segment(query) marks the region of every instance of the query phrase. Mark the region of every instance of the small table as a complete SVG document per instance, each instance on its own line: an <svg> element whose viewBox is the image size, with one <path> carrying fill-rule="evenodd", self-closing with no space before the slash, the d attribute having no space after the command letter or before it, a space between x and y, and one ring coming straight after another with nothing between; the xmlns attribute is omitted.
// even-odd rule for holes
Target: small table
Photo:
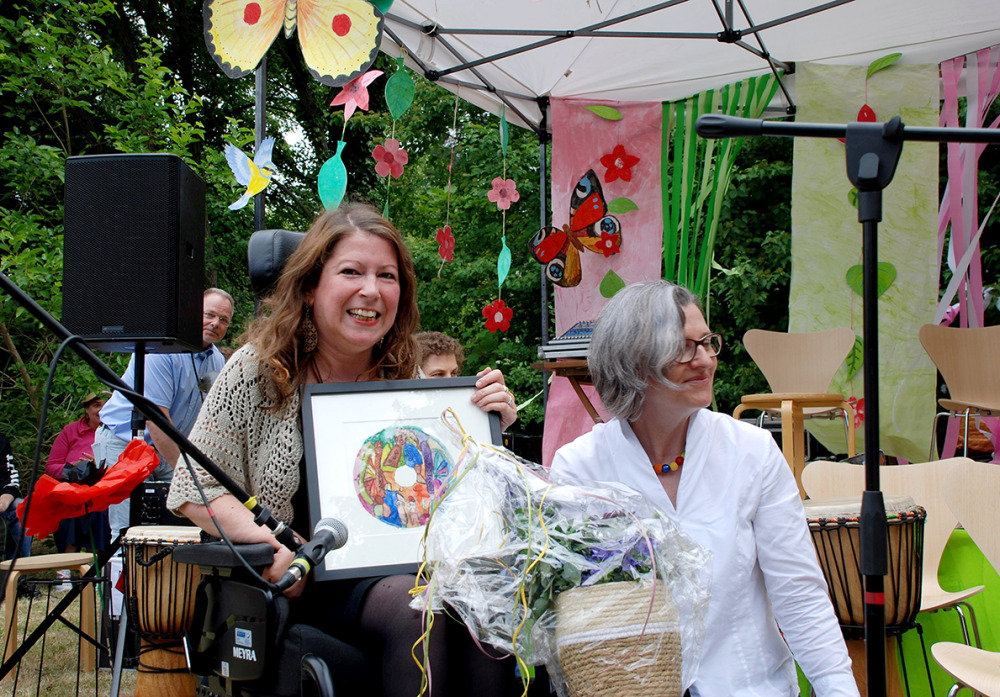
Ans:
<svg viewBox="0 0 1000 697"><path fill-rule="evenodd" d="M604 423L602 419L581 385L593 385L586 359L565 359L556 361L551 361L532 364L532 368L551 372L558 376L567 378L584 407L595 423Z"/></svg>
<svg viewBox="0 0 1000 697"><path fill-rule="evenodd" d="M17 648L19 640L18 634L17 589L19 579L22 574L53 569L75 569L81 577L93 566L93 555L86 553L59 553L18 558L10 574L5 591L5 637L18 637L18 641L8 641L4 655L5 663ZM80 669L91 673L96 668L96 642L97 638L93 634L95 623L95 598L93 584L87 582L80 595L81 609L80 629L93 642L82 642L80 650ZM11 567L12 561L2 561L0 565L0 572L5 572Z"/></svg>
<svg viewBox="0 0 1000 697"><path fill-rule="evenodd" d="M828 393L768 393L764 394L744 395L741 399L741 404L734 409L733 417L738 419L744 410L751 409L765 411L781 411L782 448L785 458L792 470L802 499L807 498L801 483L801 474L805 464L804 409L820 409L824 410L843 409L848 420L847 437L848 457L854 456L856 447L855 432L853 427L854 411L842 394Z"/></svg>

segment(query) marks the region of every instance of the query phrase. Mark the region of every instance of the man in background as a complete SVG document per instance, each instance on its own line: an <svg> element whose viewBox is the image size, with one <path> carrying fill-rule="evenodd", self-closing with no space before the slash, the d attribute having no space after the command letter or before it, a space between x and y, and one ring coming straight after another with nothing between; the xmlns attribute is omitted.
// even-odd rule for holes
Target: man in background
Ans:
<svg viewBox="0 0 1000 697"><path fill-rule="evenodd" d="M157 405L183 435L190 433L209 387L225 363L225 359L216 344L225 337L233 317L234 301L230 294L218 288L210 288L203 294L203 322L202 351L198 353L156 353L145 355L144 395ZM133 436L131 424L133 404L117 390L100 411L101 426L97 430L93 445L95 463L106 462L109 469L115 464ZM176 443L152 423L147 423L146 440L155 447L160 457L160 464L148 478L152 481L170 481L181 452ZM109 507L112 541L130 524L130 500ZM135 358L134 353L122 378L127 385L135 386Z"/></svg>

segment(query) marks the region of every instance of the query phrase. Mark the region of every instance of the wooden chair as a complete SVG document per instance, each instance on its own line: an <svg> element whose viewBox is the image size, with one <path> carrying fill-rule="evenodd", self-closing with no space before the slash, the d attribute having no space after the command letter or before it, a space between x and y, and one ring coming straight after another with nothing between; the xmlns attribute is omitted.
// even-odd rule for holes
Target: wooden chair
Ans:
<svg viewBox="0 0 1000 697"><path fill-rule="evenodd" d="M958 521L945 501L942 484L953 469L972 462L964 458L951 459L905 465L884 465L880 467L880 482L883 493L911 496L927 513L924 529L924 547L922 577L921 610L925 612L954 609L959 618L966 645L972 645L964 610L969 612L976 647L981 645L974 612L966 599L984 590L982 585L951 593L941 588L938 579L938 571L943 551ZM808 465L803 473L802 483L810 498L826 498L846 496L861 496L865 486L864 466L842 462L816 461Z"/></svg>
<svg viewBox="0 0 1000 697"><path fill-rule="evenodd" d="M855 343L855 333L848 327L805 333L786 333L752 329L743 336L744 346L767 380L772 392L768 394L744 395L732 416L737 419L747 409L761 410L758 426L765 415L781 418L783 452L799 483L805 462L804 419L844 417L848 456L855 456L854 410L841 394L827 392L833 377ZM800 482L800 494L804 495Z"/></svg>
<svg viewBox="0 0 1000 697"><path fill-rule="evenodd" d="M937 440L936 435L938 419L943 416L964 418L964 436L963 457L968 454L970 416L1000 416L1000 364L997 360L1000 343L1000 326L981 328L953 328L927 324L919 329L919 340L947 385L951 397L937 400L943 411L936 414L932 425L931 458L937 457Z"/></svg>
<svg viewBox="0 0 1000 697"><path fill-rule="evenodd" d="M996 570L1000 573L1000 515L997 511L997 502L1000 498L1000 466L966 460L952 468L943 482L943 496L949 508L961 523L983 554ZM941 667L958 682L948 694L952 697L964 686L988 697L1000 697L1000 653L984 650L953 642L940 642L932 645L932 654Z"/></svg>

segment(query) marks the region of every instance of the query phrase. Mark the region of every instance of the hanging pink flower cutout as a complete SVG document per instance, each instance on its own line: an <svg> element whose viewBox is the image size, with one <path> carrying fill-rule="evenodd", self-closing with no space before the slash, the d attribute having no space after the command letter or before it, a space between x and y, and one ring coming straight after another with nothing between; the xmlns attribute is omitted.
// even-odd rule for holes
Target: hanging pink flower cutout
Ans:
<svg viewBox="0 0 1000 697"><path fill-rule="evenodd" d="M503 331L507 331L510 327L510 321L513 315L513 310L507 307L505 303L502 299L498 299L485 307L482 314L486 319L486 327L490 332Z"/></svg>
<svg viewBox="0 0 1000 697"><path fill-rule="evenodd" d="M864 398L857 399L854 395L847 400L855 410L854 426L855 430L860 428L864 425L865 409Z"/></svg>
<svg viewBox="0 0 1000 697"><path fill-rule="evenodd" d="M499 209L506 210L510 209L510 204L519 200L520 195L516 188L515 180L497 177L492 180L492 190L487 194L490 201L496 203Z"/></svg>
<svg viewBox="0 0 1000 697"><path fill-rule="evenodd" d="M367 86L383 73L380 69L367 72L345 84L341 90L331 102L331 106L345 105L345 124L351 117L356 109L367 111L369 107L369 98Z"/></svg>
<svg viewBox="0 0 1000 697"><path fill-rule="evenodd" d="M632 169L641 159L627 153L624 146L620 144L614 148L612 152L601 157L600 161L607 169L604 179L605 183L613 182L619 178L627 182L631 181L632 173Z"/></svg>
<svg viewBox="0 0 1000 697"><path fill-rule="evenodd" d="M404 165L408 163L408 153L399 147L399 143L396 139L388 138L383 145L377 145L371 154L377 163L375 169L376 173L382 177L392 176L397 179L401 176L404 170Z"/></svg>
<svg viewBox="0 0 1000 697"><path fill-rule="evenodd" d="M447 225L442 228L438 228L435 238L439 245L439 255L443 261L449 262L453 260L453 255L455 247L455 241L453 236L451 227Z"/></svg>
<svg viewBox="0 0 1000 697"><path fill-rule="evenodd" d="M620 253L620 242L621 236L619 233L611 234L605 231L601 231L601 240L597 248L602 252L606 259L613 255Z"/></svg>

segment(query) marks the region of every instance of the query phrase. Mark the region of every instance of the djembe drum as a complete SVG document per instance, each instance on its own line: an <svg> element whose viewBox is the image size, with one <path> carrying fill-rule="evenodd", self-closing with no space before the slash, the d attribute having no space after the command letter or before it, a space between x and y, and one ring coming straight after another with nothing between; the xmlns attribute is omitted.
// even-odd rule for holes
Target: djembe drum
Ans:
<svg viewBox="0 0 1000 697"><path fill-rule="evenodd" d="M140 642L136 694L144 697L195 696L195 677L189 672L182 643L182 637L192 618L196 586L200 577L197 565L175 564L170 556L176 546L199 543L201 530L196 527L168 526L141 526L128 529L122 539L125 561L125 595L129 620L134 623Z"/></svg>
<svg viewBox="0 0 1000 697"><path fill-rule="evenodd" d="M866 694L866 662L863 636L865 608L860 543L860 497L807 500L803 502L810 531L827 585L835 613L843 631L861 694ZM884 495L887 520L887 537L888 573L885 580L885 621L887 632L898 634L913 626L920 607L922 580L923 528L926 512L907 496ZM887 692L888 696L903 695L896 662L895 644L887 639Z"/></svg>

